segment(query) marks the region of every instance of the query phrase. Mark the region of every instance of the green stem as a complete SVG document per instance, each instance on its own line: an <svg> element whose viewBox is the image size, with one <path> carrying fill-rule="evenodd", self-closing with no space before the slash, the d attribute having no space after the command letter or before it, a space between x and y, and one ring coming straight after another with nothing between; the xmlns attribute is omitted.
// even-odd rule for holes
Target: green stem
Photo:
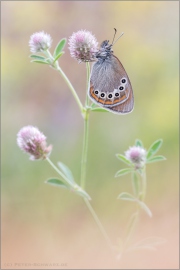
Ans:
<svg viewBox="0 0 180 270"><path fill-rule="evenodd" d="M82 114L83 110L84 109L82 104L73 86L66 75L60 67L58 61L56 61L53 66L61 75L65 81L72 93L81 111ZM49 51L48 50L45 52L48 57L53 61L53 57Z"/></svg>
<svg viewBox="0 0 180 270"><path fill-rule="evenodd" d="M83 144L82 154L81 165L81 186L84 190L85 187L86 173L87 158L88 144L88 139L89 123L89 113L90 112L86 111L84 117L84 127Z"/></svg>
<svg viewBox="0 0 180 270"><path fill-rule="evenodd" d="M86 62L86 66L87 76L86 89L87 89L86 92L87 90L86 97L86 107L90 106L89 105L89 98L88 93L90 85L90 66L89 62Z"/></svg>
<svg viewBox="0 0 180 270"><path fill-rule="evenodd" d="M95 221L104 237L110 248L112 247L111 242L105 230L97 216L88 199L84 198L84 201L92 215ZM48 162L52 167L65 181L67 183L71 186L72 186L72 184L66 177L53 163L47 156L46 159Z"/></svg>
<svg viewBox="0 0 180 270"><path fill-rule="evenodd" d="M132 215L129 221L129 223L127 227L125 239L123 247L124 251L125 250L127 249L130 241L132 237L137 223L139 216L140 209L138 208L136 212Z"/></svg>
<svg viewBox="0 0 180 270"><path fill-rule="evenodd" d="M58 169L48 157L46 157L46 159L48 162L52 167L65 181L65 182L71 186L72 186L72 184L66 176Z"/></svg>
<svg viewBox="0 0 180 270"><path fill-rule="evenodd" d="M147 185L146 174L146 167L143 168L142 179L142 196L141 200L144 201L146 194Z"/></svg>
<svg viewBox="0 0 180 270"><path fill-rule="evenodd" d="M65 74L60 67L57 61L56 61L54 65L54 67L61 75L62 76L69 87L80 109L84 119L84 127L83 148L82 154L81 173L81 188L84 189L85 184L86 172L87 156L88 144L88 140L89 120L89 112L88 108L89 104L89 98L87 93L86 98L85 109L82 105L81 102L78 97L74 88ZM99 219L91 205L88 199L84 198L84 201L92 215L101 232L110 248L112 248L112 245L110 240L106 232ZM51 161L48 157L46 159L48 162L52 167L70 186L72 185L68 179L66 177ZM87 91L88 93L89 88L90 71L90 67L89 63L86 64L87 72ZM46 51L47 56L52 60L53 58L49 51Z"/></svg>
<svg viewBox="0 0 180 270"><path fill-rule="evenodd" d="M110 240L106 232L99 219L90 203L87 199L84 199L85 202L95 221L99 228L107 243L111 250L112 246L112 245Z"/></svg>
<svg viewBox="0 0 180 270"><path fill-rule="evenodd" d="M62 70L58 64L57 69L65 81L69 87L79 107L81 111L82 113L83 111L83 106L74 88L69 80L65 74Z"/></svg>
<svg viewBox="0 0 180 270"><path fill-rule="evenodd" d="M84 121L84 127L83 144L82 154L81 165L81 186L84 190L85 187L86 171L87 160L88 142L89 123L89 109L88 111L89 100L88 93L89 89L90 71L90 67L89 63L86 63L87 76L86 89L86 98L84 114L83 113Z"/></svg>
<svg viewBox="0 0 180 270"><path fill-rule="evenodd" d="M125 240L124 247L126 249L129 243L130 239L131 239L135 229L136 224L137 224L141 208L139 204L136 205L137 209L135 213L134 213L130 219ZM145 199L147 186L146 175L146 168L145 165L142 171L141 177L142 181L142 186L141 197L141 201L144 201Z"/></svg>

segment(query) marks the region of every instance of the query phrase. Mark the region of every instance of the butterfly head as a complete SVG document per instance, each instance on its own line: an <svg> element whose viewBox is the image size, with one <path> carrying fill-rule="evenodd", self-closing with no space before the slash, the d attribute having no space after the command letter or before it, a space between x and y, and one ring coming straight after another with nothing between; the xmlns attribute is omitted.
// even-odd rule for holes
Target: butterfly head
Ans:
<svg viewBox="0 0 180 270"><path fill-rule="evenodd" d="M111 56L113 52L112 48L112 44L109 44L109 40L106 40L102 42L99 50L96 54L96 59L97 57L98 61L103 61L111 57Z"/></svg>

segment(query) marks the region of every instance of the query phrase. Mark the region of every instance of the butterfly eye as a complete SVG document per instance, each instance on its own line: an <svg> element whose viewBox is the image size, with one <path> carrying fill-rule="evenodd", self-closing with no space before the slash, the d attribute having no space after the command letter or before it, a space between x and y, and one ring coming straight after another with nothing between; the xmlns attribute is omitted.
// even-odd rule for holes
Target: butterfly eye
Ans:
<svg viewBox="0 0 180 270"><path fill-rule="evenodd" d="M105 99L106 97L106 95L103 91L100 95L101 98Z"/></svg>
<svg viewBox="0 0 180 270"><path fill-rule="evenodd" d="M121 81L122 84L126 84L127 81L126 78L122 78Z"/></svg>
<svg viewBox="0 0 180 270"><path fill-rule="evenodd" d="M124 89L124 86L120 86L119 89L121 91L125 90Z"/></svg>

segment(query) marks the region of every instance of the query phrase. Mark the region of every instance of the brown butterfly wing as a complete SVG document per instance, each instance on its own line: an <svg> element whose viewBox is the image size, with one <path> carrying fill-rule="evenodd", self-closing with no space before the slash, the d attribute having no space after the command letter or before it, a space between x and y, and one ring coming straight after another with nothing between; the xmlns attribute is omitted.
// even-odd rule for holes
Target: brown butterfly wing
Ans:
<svg viewBox="0 0 180 270"><path fill-rule="evenodd" d="M123 113L128 113L133 110L134 102L133 92L131 84L127 74L124 68L118 58L113 55L109 58L104 61L99 61L94 64L92 69L90 81L90 90L89 95L92 100L99 105L113 112L118 114ZM121 84L121 81L124 77L127 81L126 82L124 91L122 91L118 97L114 97ZM114 98L108 98L113 94ZM101 97L102 94L105 97Z"/></svg>

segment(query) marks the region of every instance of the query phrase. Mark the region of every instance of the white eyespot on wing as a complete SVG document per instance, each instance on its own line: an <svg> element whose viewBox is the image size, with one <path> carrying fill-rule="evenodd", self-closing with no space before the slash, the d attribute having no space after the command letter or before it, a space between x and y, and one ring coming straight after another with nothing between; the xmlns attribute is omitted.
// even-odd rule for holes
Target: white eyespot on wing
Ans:
<svg viewBox="0 0 180 270"><path fill-rule="evenodd" d="M126 85L128 81L126 77L123 77L120 81L122 85Z"/></svg>
<svg viewBox="0 0 180 270"><path fill-rule="evenodd" d="M99 98L100 96L100 98L105 100L107 95L105 92L101 92Z"/></svg>
<svg viewBox="0 0 180 270"><path fill-rule="evenodd" d="M111 93L107 93L107 99L112 100L114 99L114 92L109 92Z"/></svg>
<svg viewBox="0 0 180 270"><path fill-rule="evenodd" d="M94 93L98 98L100 96L101 92L97 89L96 90L95 88Z"/></svg>
<svg viewBox="0 0 180 270"><path fill-rule="evenodd" d="M126 91L125 90L125 86L124 85L120 85L118 89L120 90L120 92Z"/></svg>
<svg viewBox="0 0 180 270"><path fill-rule="evenodd" d="M118 89L114 89L114 98L119 98L120 96L120 90Z"/></svg>

